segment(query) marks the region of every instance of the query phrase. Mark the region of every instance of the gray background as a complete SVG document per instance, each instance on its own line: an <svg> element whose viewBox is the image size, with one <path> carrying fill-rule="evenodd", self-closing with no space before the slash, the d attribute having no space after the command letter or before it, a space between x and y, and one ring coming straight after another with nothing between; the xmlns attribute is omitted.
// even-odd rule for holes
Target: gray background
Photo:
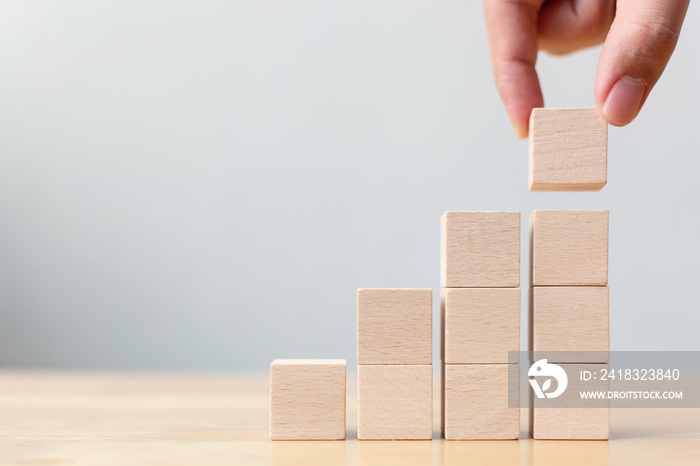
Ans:
<svg viewBox="0 0 700 466"><path fill-rule="evenodd" d="M355 363L355 291L357 287L433 287L439 295L439 217L444 210L522 210L524 240L530 211L539 208L610 208L611 347L616 350L698 350L700 283L699 147L700 13L692 6L675 56L638 120L626 129L610 129L608 186L598 193L527 193L527 143L515 138L493 84L480 1L369 0L77 1L3 1L0 7L0 364L13 367L212 369L265 370L275 357L341 357ZM593 81L599 48L564 58L541 57L539 65L547 106L593 106ZM522 282L526 286L527 242L523 241Z"/></svg>

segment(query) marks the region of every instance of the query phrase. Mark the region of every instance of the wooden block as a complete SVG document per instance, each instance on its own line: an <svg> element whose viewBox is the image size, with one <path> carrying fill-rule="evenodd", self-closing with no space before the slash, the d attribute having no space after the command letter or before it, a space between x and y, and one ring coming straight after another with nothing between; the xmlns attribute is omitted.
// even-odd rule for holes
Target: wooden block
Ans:
<svg viewBox="0 0 700 466"><path fill-rule="evenodd" d="M447 212L442 216L441 225L441 286L446 288L465 287L518 287L520 283L520 212Z"/></svg>
<svg viewBox="0 0 700 466"><path fill-rule="evenodd" d="M346 360L287 360L279 359L272 362L270 370L270 391L271 395L270 416L270 434L272 440L341 440L345 438Z"/></svg>
<svg viewBox="0 0 700 466"><path fill-rule="evenodd" d="M589 191L600 190L607 182L607 124L601 117L596 108L535 108L530 115L529 176L529 186L531 191Z"/></svg>
<svg viewBox="0 0 700 466"><path fill-rule="evenodd" d="M609 438L609 421L610 417L609 400L582 400L579 392L588 390L597 391L609 391L609 382L599 380L601 368L609 369L608 364L559 364L568 374L568 384L566 390L562 396L552 399L540 399L533 396L530 391L533 403L531 431L534 439L553 440L605 440ZM584 382L580 380L579 374L581 370L587 370L594 374L594 380ZM564 407L542 407L551 405Z"/></svg>
<svg viewBox="0 0 700 466"><path fill-rule="evenodd" d="M609 361L609 288L605 286L587 286L581 287L562 286L558 287L533 287L531 318L533 323L532 350L538 353L533 359L545 358L552 362L565 362L603 363ZM539 352L556 352L549 354L539 354Z"/></svg>
<svg viewBox="0 0 700 466"><path fill-rule="evenodd" d="M441 297L442 361L449 364L486 363L517 363L520 346L520 288L443 288Z"/></svg>
<svg viewBox="0 0 700 466"><path fill-rule="evenodd" d="M531 218L531 269L532 285L537 286L586 285L607 285L608 275L608 234L609 214L608 210L535 210Z"/></svg>
<svg viewBox="0 0 700 466"><path fill-rule="evenodd" d="M443 408L442 421L444 438L448 440L493 440L519 439L520 430L520 407L509 407L509 392L517 395L519 391L519 378L518 365L500 364L443 364Z"/></svg>
<svg viewBox="0 0 700 466"><path fill-rule="evenodd" d="M428 440L432 438L432 418L433 396L432 365L358 365L358 440Z"/></svg>
<svg viewBox="0 0 700 466"><path fill-rule="evenodd" d="M432 364L432 289L357 289L357 332L358 364L382 364L386 365L397 364Z"/></svg>

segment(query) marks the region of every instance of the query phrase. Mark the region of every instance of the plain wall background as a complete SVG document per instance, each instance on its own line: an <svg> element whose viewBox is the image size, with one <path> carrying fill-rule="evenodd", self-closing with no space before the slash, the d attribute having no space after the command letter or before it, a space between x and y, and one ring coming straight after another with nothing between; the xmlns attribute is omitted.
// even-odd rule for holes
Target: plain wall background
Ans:
<svg viewBox="0 0 700 466"><path fill-rule="evenodd" d="M433 287L436 337L439 312L439 218L444 210L518 210L523 213L522 282L525 299L527 280L527 222L531 210L546 208L610 208L611 333L613 350L699 350L700 214L700 147L698 143L700 96L700 11L692 4L676 53L638 120L625 129L611 128L609 136L609 184L599 193L528 193L527 188L527 142L516 139L493 85L481 1L368 0L108 1L17 1L0 1L0 361L2 367L209 369L265 370L276 357L341 357L355 364L355 293L357 287ZM593 86L598 48L564 58L540 57L539 67L547 106L594 106Z"/></svg>

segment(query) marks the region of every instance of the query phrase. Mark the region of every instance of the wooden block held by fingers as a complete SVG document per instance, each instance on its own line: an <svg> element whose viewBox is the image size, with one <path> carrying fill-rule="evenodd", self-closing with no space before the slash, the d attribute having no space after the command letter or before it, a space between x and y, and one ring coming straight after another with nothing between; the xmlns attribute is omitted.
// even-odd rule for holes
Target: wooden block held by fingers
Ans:
<svg viewBox="0 0 700 466"><path fill-rule="evenodd" d="M358 364L432 364L432 289L357 289L357 334Z"/></svg>
<svg viewBox="0 0 700 466"><path fill-rule="evenodd" d="M607 141L608 127L596 108L536 108L531 112L529 127L530 140L529 151L529 191L591 191L600 190L607 182Z"/></svg>
<svg viewBox="0 0 700 466"><path fill-rule="evenodd" d="M273 361L270 368L270 435L272 440L345 440L346 360L305 360L279 359Z"/></svg>
<svg viewBox="0 0 700 466"><path fill-rule="evenodd" d="M520 283L520 212L464 212L450 211L443 215L441 221L441 286L446 288L467 287L518 287Z"/></svg>
<svg viewBox="0 0 700 466"><path fill-rule="evenodd" d="M428 440L432 438L432 418L433 396L432 365L358 365L358 440Z"/></svg>
<svg viewBox="0 0 700 466"><path fill-rule="evenodd" d="M441 321L442 361L449 364L486 363L517 363L520 346L520 302L521 292L520 288L443 288L441 299Z"/></svg>
<svg viewBox="0 0 700 466"><path fill-rule="evenodd" d="M530 313L533 324L532 346L531 350L537 352L556 352L549 354L536 354L535 359L545 357L552 362L561 362L604 363L609 361L609 288L605 286L559 286L555 287L536 287L532 289L533 296Z"/></svg>
<svg viewBox="0 0 700 466"><path fill-rule="evenodd" d="M497 440L518 439L520 432L519 379L518 365L512 364L442 364L444 397L442 419L444 438L448 440ZM509 407L509 393L513 403L519 406Z"/></svg>
<svg viewBox="0 0 700 466"><path fill-rule="evenodd" d="M609 214L608 210L537 210L532 213L530 224L531 232L531 268L532 286L588 285L607 285L608 277L608 236Z"/></svg>

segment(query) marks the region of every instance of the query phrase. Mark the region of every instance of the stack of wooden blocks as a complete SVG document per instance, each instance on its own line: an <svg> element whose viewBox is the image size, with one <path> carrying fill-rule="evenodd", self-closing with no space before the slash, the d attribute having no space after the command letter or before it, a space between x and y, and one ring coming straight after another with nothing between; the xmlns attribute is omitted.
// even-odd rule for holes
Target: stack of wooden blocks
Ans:
<svg viewBox="0 0 700 466"><path fill-rule="evenodd" d="M581 368L599 374L608 361L609 340L608 240L609 214L607 210L540 210L533 213L530 224L531 232L530 351L534 351L534 359L546 358L548 363L557 363L570 374L578 374ZM534 408L531 430L535 439L607 439L609 435L609 407L538 407L539 403L550 401L534 399ZM569 377L569 391L576 393L580 381Z"/></svg>
<svg viewBox="0 0 700 466"><path fill-rule="evenodd" d="M441 225L441 309L442 429L445 440L518 439L520 432L519 387L520 307L520 212L445 212ZM535 211L531 218L530 277L530 352L549 354L548 362L570 369L575 367L599 374L609 361L608 211L585 210L553 211ZM358 440L432 439L433 396L432 369L432 289L358 289L357 298ZM530 191L599 190L607 183L607 126L595 109L534 109L530 121ZM275 360L271 366L271 408L270 427L272 439L345 439L345 360ZM531 431L535 439L607 439L609 435L609 407L543 407L534 399ZM568 389L576 393L576 379Z"/></svg>
<svg viewBox="0 0 700 466"><path fill-rule="evenodd" d="M442 429L445 439L455 440L502 439L518 439L520 434L519 407L509 406L509 394L515 393L515 404L519 401L518 354L520 343L520 212L445 212L441 224L441 313Z"/></svg>
<svg viewBox="0 0 700 466"><path fill-rule="evenodd" d="M433 398L432 331L432 289L358 289L357 294L358 434L358 440L432 440Z"/></svg>

